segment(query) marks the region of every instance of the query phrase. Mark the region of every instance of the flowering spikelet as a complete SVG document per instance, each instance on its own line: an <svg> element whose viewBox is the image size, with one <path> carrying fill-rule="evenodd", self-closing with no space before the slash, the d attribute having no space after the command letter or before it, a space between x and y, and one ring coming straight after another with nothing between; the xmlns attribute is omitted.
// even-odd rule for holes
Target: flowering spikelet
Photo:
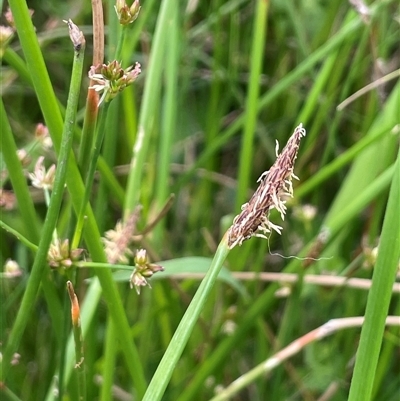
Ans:
<svg viewBox="0 0 400 401"><path fill-rule="evenodd" d="M115 60L106 64L100 64L96 66L91 66L88 75L92 81L97 82L89 89L93 89L97 92L103 92L99 104L100 105L103 101L108 102L117 96L117 94L133 83L141 72L141 66L137 61L133 67L133 65L123 70L121 64Z"/></svg>
<svg viewBox="0 0 400 401"><path fill-rule="evenodd" d="M73 266L74 262L78 261L84 249L70 249L68 238L64 240L56 239L50 245L48 253L47 258L49 265L52 269L61 269L61 271L69 268Z"/></svg>
<svg viewBox="0 0 400 401"><path fill-rule="evenodd" d="M293 172L294 164L298 151L301 138L305 136L306 132L301 123L295 130L282 152L278 155L275 162L269 171L263 173L259 179L260 184L256 191L248 202L242 206L242 210L240 214L236 216L228 233L228 245L230 249L242 243L253 236L265 236L264 234L270 233L272 229L280 234L282 228L272 223L269 219L269 211L274 208L279 211L283 221L286 210L285 202L281 197L288 196L293 197L292 177L298 179ZM259 230L261 234L255 233Z"/></svg>
<svg viewBox="0 0 400 401"><path fill-rule="evenodd" d="M140 215L141 207L136 207L134 211L130 214L124 223L118 222L114 230L110 230L105 233L105 238L101 238L104 244L108 262L114 264L118 262L123 263L128 263L128 257L133 255L132 251L129 248L136 230L136 225Z"/></svg>
<svg viewBox="0 0 400 401"><path fill-rule="evenodd" d="M37 188L48 190L52 189L55 177L56 167L53 163L47 171L44 165L44 157L40 156L37 161L35 165L34 172L29 174L33 186Z"/></svg>
<svg viewBox="0 0 400 401"><path fill-rule="evenodd" d="M147 286L151 287L148 281L156 272L164 271L164 268L160 265L155 264L150 262L145 249L138 249L134 259L135 263L135 267L130 277L130 286L131 288L135 287L137 294L140 294L141 286Z"/></svg>

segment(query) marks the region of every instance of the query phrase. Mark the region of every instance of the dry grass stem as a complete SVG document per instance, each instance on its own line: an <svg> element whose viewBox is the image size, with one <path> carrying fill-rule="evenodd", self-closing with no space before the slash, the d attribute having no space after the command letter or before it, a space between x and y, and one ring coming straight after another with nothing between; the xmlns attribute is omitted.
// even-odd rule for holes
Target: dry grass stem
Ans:
<svg viewBox="0 0 400 401"><path fill-rule="evenodd" d="M361 327L364 322L364 317L353 317L332 319L316 329L311 331L294 341L271 357L266 360L248 372L232 382L231 384L216 395L211 401L221 401L230 398L251 383L255 377L260 377L270 372L287 360L301 351L308 345L331 335L344 329ZM400 326L400 316L387 316L386 321L386 326Z"/></svg>
<svg viewBox="0 0 400 401"><path fill-rule="evenodd" d="M236 216L228 233L228 245L230 249L242 243L253 236L259 236L263 237L273 229L280 234L282 228L272 223L269 219L269 211L274 208L280 212L283 221L286 209L284 197L293 197L292 177L298 179L293 172L294 165L297 155L301 138L305 136L306 132L301 123L295 130L282 152L278 155L275 162L269 171L263 173L259 179L260 184L248 203L242 205L242 212ZM277 153L278 151L278 142L277 144Z"/></svg>
<svg viewBox="0 0 400 401"><path fill-rule="evenodd" d="M358 278L349 278L341 276L317 275L308 274L303 277L304 283L324 287L339 287L352 288L362 290L370 290L372 283L372 281L368 279ZM277 282L283 285L294 284L299 281L299 274L266 272L257 273L253 272L231 272L232 277L241 281L253 281L257 280L265 282ZM205 273L175 273L169 277L175 280L183 280L187 279L196 280L201 280L205 277ZM393 293L400 293L400 283L394 282L392 289Z"/></svg>

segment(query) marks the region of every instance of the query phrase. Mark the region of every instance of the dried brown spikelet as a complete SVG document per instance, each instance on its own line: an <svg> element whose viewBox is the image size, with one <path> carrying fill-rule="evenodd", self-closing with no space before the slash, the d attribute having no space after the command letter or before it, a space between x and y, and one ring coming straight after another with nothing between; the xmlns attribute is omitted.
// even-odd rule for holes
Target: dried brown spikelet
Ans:
<svg viewBox="0 0 400 401"><path fill-rule="evenodd" d="M241 213L235 217L233 223L228 232L228 245L230 249L242 243L253 236L259 236L263 237L266 233L270 233L272 228L280 234L282 228L272 223L269 219L269 211L274 208L279 211L283 221L286 210L285 202L281 197L288 196L293 197L292 177L298 179L293 172L294 165L297 155L301 138L305 136L306 132L301 123L295 130L285 147L279 155L277 153L277 159L269 171L263 173L259 179L260 184L248 203L243 204ZM257 234L257 230L262 232Z"/></svg>

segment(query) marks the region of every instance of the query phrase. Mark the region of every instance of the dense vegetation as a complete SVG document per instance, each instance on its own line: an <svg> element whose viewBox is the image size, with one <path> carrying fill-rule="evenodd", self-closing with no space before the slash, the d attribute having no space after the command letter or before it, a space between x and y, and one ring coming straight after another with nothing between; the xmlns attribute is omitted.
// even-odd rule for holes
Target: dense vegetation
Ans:
<svg viewBox="0 0 400 401"><path fill-rule="evenodd" d="M11 38L2 43L1 168L1 314L0 337L2 357L0 399L17 400L111 400L182 401L207 400L398 400L400 395L400 284L395 282L400 256L400 172L399 149L400 115L400 15L397 1L385 0L366 5L360 1L303 2L270 0L144 1L136 21L120 26L114 7L116 2L121 17L135 19L120 2L104 1L104 19L92 10L92 2L30 1L31 17L23 0L9 0L16 28ZM301 141L294 169L293 198L287 196L285 220L273 207L267 214L272 223L282 227L281 236L275 231L228 249L225 233L259 184L256 180L271 167L283 147L301 122L308 133ZM97 111L99 98L89 87L88 72L96 85L106 84L104 68L89 69L103 60L102 38L105 37L104 62L118 71L116 97L108 86ZM75 290L79 302L81 328L70 312ZM285 348L295 340L298 348ZM9 5L1 2L4 13Z"/></svg>

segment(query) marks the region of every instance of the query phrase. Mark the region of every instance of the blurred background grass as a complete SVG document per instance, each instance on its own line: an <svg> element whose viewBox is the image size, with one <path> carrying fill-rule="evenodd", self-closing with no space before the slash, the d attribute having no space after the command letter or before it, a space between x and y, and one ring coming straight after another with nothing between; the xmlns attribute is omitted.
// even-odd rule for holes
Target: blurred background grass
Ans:
<svg viewBox="0 0 400 401"><path fill-rule="evenodd" d="M151 119L147 121L149 140L139 193L124 193L124 200L138 199L143 206L139 230L154 218L171 193L175 194L174 204L162 222L138 247L146 247L154 262L190 256L212 257L223 233L256 187L256 180L275 161L275 139L283 147L296 125L302 122L308 133L300 147L295 173L298 177L281 237L274 233L268 242L255 237L230 253L225 265L232 272L288 271L297 273L371 278L374 260L370 258L371 250L377 245L388 195L389 181L369 196L365 193L394 162L398 149L400 86L394 79L365 94L340 111L337 106L357 90L399 68L399 9L396 1L380 1L370 5L371 16L358 14L347 1L268 2L215 0L181 2L171 11L168 26L156 56L162 61L154 67L160 78L150 96ZM368 292L362 289L325 287L302 283L284 286L287 295L277 296L278 285L257 279L229 285L222 281L215 288L167 389L164 400L209 400L218 386L225 386L297 338L333 318L364 315ZM312 345L265 377L258 378L232 400L317 400L334 387L330 400L346 400L360 331L352 328ZM129 167L143 105L142 99L158 17L159 2L144 0L139 18L132 26L121 54L124 67L140 61L143 72L135 85L126 89L115 101L102 153L123 191L127 191ZM139 297L124 284L118 284L146 377L149 381L200 281L191 279L154 281L152 290L145 288ZM56 96L62 105L66 104L72 60L68 35L62 20L72 18L87 37L86 70L91 66L91 2L30 1L28 6L34 10L33 21ZM44 298L40 292L19 350L20 362L14 368L7 384L22 400L44 400L59 366L61 349ZM28 149L33 160L41 149L34 143L34 126L44 120L36 96L14 55L23 56L16 37L4 54L2 68L2 96L18 147ZM100 380L107 363L105 345L111 339L107 310L101 302L89 323L84 320L88 399L100 399ZM9 234L1 232L1 264L11 257L27 272L21 279L2 280L2 311L1 338L5 339L14 320L33 258L28 249ZM374 386L375 400L398 400L400 387L399 330L391 328L386 330ZM113 228L125 210L131 210L136 204L128 204L100 178L92 203L101 232ZM112 2L105 2L106 62L114 56L118 33ZM125 365L117 354L113 379L116 389L134 393ZM2 211L2 220L24 233L20 214L15 209ZM54 273L52 277L60 300L66 302L64 278ZM67 201L59 219L59 232L66 234L69 210ZM82 124L88 79L84 78L78 115ZM76 379L72 376L65 399L76 399ZM311 256L322 260L304 261L286 259L278 255ZM39 218L44 219L46 209L40 197L35 202ZM394 294L389 313L399 315L398 294ZM76 292L84 300L86 283L82 281ZM131 399L116 395L101 394L102 399ZM56 155L50 151L45 156L55 162ZM181 268L184 273L194 269L193 264ZM279 222L279 214L272 214L273 222ZM351 210L346 207L358 199L356 206ZM207 262L198 268L206 270Z"/></svg>

